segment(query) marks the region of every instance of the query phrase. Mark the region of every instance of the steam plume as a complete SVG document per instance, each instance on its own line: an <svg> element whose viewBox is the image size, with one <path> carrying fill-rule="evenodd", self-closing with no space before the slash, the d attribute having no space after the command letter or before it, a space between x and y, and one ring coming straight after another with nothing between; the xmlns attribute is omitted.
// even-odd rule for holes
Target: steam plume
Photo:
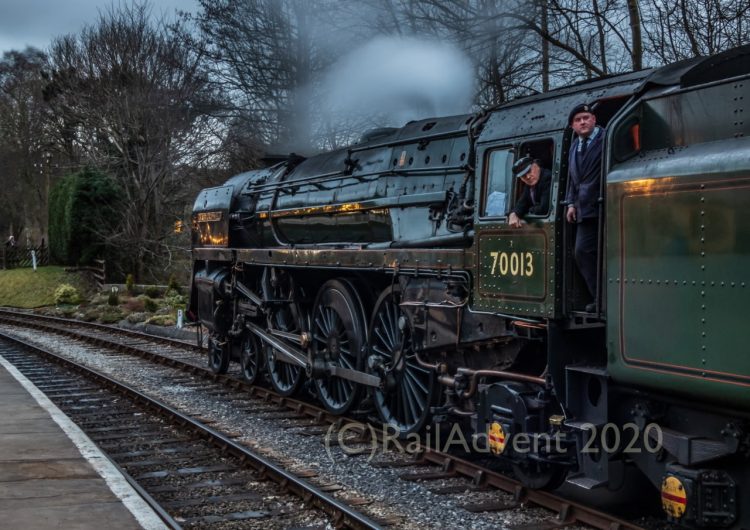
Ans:
<svg viewBox="0 0 750 530"><path fill-rule="evenodd" d="M365 117L377 115L386 119L380 121L382 125L400 126L408 120L469 112L474 90L474 74L471 62L459 49L445 43L414 38L388 37L379 37L346 55L336 63L325 77L323 86L325 106L335 113Z"/></svg>

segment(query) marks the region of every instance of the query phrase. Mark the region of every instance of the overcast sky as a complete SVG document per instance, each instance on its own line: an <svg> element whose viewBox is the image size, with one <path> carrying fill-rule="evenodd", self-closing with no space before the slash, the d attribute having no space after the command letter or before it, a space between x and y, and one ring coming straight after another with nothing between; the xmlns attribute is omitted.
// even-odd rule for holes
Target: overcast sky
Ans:
<svg viewBox="0 0 750 530"><path fill-rule="evenodd" d="M99 11L104 11L114 3L110 0L0 0L0 54L11 49L23 49L29 45L45 50L56 35L78 32L84 24L92 23L97 19ZM197 0L150 0L154 17L163 14L173 16L176 9L194 11L198 3Z"/></svg>

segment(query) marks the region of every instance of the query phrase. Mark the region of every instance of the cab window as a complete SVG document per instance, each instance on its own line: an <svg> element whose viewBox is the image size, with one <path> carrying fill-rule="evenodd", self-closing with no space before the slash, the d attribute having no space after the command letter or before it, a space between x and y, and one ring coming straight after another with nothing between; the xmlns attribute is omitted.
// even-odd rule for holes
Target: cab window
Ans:
<svg viewBox="0 0 750 530"><path fill-rule="evenodd" d="M631 158L641 151L641 110L640 107L636 111L620 123L614 134L613 151L614 157L617 162L622 162Z"/></svg>
<svg viewBox="0 0 750 530"><path fill-rule="evenodd" d="M502 217L507 214L509 203L508 196L511 189L512 191L512 180L511 170L514 160L514 152L508 148L503 148L490 151L487 155L486 162L486 169L484 177L484 196L482 212L482 216L487 217Z"/></svg>

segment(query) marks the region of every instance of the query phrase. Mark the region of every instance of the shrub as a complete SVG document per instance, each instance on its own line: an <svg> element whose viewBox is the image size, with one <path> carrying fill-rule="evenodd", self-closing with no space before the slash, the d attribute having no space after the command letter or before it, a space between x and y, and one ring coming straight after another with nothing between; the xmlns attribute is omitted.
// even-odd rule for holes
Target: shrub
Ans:
<svg viewBox="0 0 750 530"><path fill-rule="evenodd" d="M67 318L72 318L76 311L75 306L69 305L64 305L54 308L56 309L54 315L57 316Z"/></svg>
<svg viewBox="0 0 750 530"><path fill-rule="evenodd" d="M129 323L134 324L140 323L145 321L151 316L147 313L141 312L133 312L126 317L126 319Z"/></svg>
<svg viewBox="0 0 750 530"><path fill-rule="evenodd" d="M157 311L158 309L158 304L152 299L148 297L147 296L144 300L144 306L145 310L152 313Z"/></svg>
<svg viewBox="0 0 750 530"><path fill-rule="evenodd" d="M182 295L178 291L171 288L167 288L167 289L164 293L164 297L165 299L172 298L177 296L181 296Z"/></svg>
<svg viewBox="0 0 750 530"><path fill-rule="evenodd" d="M128 274L126 278L125 287L126 288L126 292L131 296L135 295L135 280L133 275L132 274Z"/></svg>
<svg viewBox="0 0 750 530"><path fill-rule="evenodd" d="M177 323L174 315L170 314L164 315L157 315L153 316L144 322L147 324L161 326L173 326Z"/></svg>
<svg viewBox="0 0 750 530"><path fill-rule="evenodd" d="M144 294L151 298L156 298L160 297L162 293L160 289L158 287L154 286L149 286L144 289Z"/></svg>
<svg viewBox="0 0 750 530"><path fill-rule="evenodd" d="M100 314L100 309L96 308L98 309L89 309L82 314L81 320L88 322L90 322L94 321L98 319Z"/></svg>
<svg viewBox="0 0 750 530"><path fill-rule="evenodd" d="M75 183L74 175L70 175L61 179L50 191L48 205L49 211L48 215L49 219L49 247L52 261L58 263L70 263L68 258L71 234L70 225L70 206L72 190Z"/></svg>
<svg viewBox="0 0 750 530"><path fill-rule="evenodd" d="M176 291L169 288L164 294L164 298L166 305L174 309L184 309L186 301L184 296L180 294Z"/></svg>
<svg viewBox="0 0 750 530"><path fill-rule="evenodd" d="M177 280L175 275L171 274L169 277L168 284L168 291L170 290L176 292L177 294L181 294L181 287Z"/></svg>
<svg viewBox="0 0 750 530"><path fill-rule="evenodd" d="M54 298L56 305L72 305L77 304L80 300L80 294L76 288L69 284L61 284L56 289L54 293Z"/></svg>
<svg viewBox="0 0 750 530"><path fill-rule="evenodd" d="M92 305L102 305L108 303L109 296L111 291L106 292L102 292L98 293L91 298L90 303Z"/></svg>
<svg viewBox="0 0 750 530"><path fill-rule="evenodd" d="M118 202L121 194L117 185L110 177L91 169L85 169L76 173L65 176L50 190L49 211L50 250L53 261L73 265L90 263L95 257L103 257L105 252L104 235L114 230L117 224L119 211Z"/></svg>
<svg viewBox="0 0 750 530"><path fill-rule="evenodd" d="M107 307L98 318L101 323L109 324L114 323L119 321L123 318L123 314L119 307Z"/></svg>
<svg viewBox="0 0 750 530"><path fill-rule="evenodd" d="M143 312L145 308L145 304L144 300L140 298L132 298L128 300L124 303L124 309L131 312Z"/></svg>

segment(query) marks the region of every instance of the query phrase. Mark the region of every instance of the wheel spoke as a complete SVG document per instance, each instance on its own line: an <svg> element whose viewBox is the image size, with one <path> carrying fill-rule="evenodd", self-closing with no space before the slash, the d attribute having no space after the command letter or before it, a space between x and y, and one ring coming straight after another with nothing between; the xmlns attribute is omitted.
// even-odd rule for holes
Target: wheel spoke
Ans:
<svg viewBox="0 0 750 530"><path fill-rule="evenodd" d="M322 327L324 331L324 334L327 338L330 334L331 325L330 322L330 316L326 307L320 307L318 312L319 312L323 326Z"/></svg>
<svg viewBox="0 0 750 530"><path fill-rule="evenodd" d="M304 292L295 286L292 276L283 271L278 271L272 297L278 300L284 300L288 302L276 307L268 320L270 328L290 333L299 333L303 331L314 330L313 341L320 340L319 331L319 320L318 315L311 324L311 329L306 326L306 312L297 301L304 296ZM270 348L265 347L259 351L265 356L266 361L263 369L269 374L272 385L276 391L285 396L291 395L296 391L304 376L303 371L298 367L274 358L277 352ZM256 371L260 370L259 353L255 361Z"/></svg>
<svg viewBox="0 0 750 530"><path fill-rule="evenodd" d="M341 403L345 402L348 396L349 392L346 385L347 381L337 377L336 380L336 385L338 389L338 401Z"/></svg>
<svg viewBox="0 0 750 530"><path fill-rule="evenodd" d="M404 425L411 423L407 417L409 413L407 397L403 387L403 380L402 382L402 386L399 388L397 393L399 397L400 410L400 414L397 418L401 420L400 423Z"/></svg>
<svg viewBox="0 0 750 530"><path fill-rule="evenodd" d="M259 369L259 357L260 353L258 349L256 340L253 336L248 334L243 339L240 360L241 369L243 377L250 383L254 383L258 375Z"/></svg>
<svg viewBox="0 0 750 530"><path fill-rule="evenodd" d="M406 363L411 371L423 375L429 375L430 371L417 363L415 355L406 356Z"/></svg>
<svg viewBox="0 0 750 530"><path fill-rule="evenodd" d="M407 364L406 376L411 382L419 388L419 392L424 395L429 394L429 389L427 385L414 374L412 370L410 370L411 366Z"/></svg>
<svg viewBox="0 0 750 530"><path fill-rule="evenodd" d="M320 330L320 334L314 331L314 335L317 337L325 337L328 335L322 315L316 315L315 321L315 327Z"/></svg>
<svg viewBox="0 0 750 530"><path fill-rule="evenodd" d="M375 309L369 344L369 349L371 353L379 356L386 367L391 370L396 380L396 388L390 391L375 389L375 406L384 422L392 424L401 430L401 434L415 432L422 428L429 416L433 393L433 375L431 371L419 365L412 347L408 328L403 330L398 326L403 313L398 303L399 295L399 287L391 287L389 291L382 295ZM401 361L395 366L396 352L400 352Z"/></svg>
<svg viewBox="0 0 750 530"><path fill-rule="evenodd" d="M414 423L419 416L415 408L412 398L411 392L408 383L407 379L405 377L402 379L401 394L402 394L405 406L405 420L403 423L406 425L410 425Z"/></svg>
<svg viewBox="0 0 750 530"><path fill-rule="evenodd" d="M386 336L383 335L383 328L377 328L373 330L375 334L379 340L378 347L384 348L384 352L385 351L391 352L394 348L393 347L394 343L391 341L387 335L387 329L385 332Z"/></svg>
<svg viewBox="0 0 750 530"><path fill-rule="evenodd" d="M289 386L292 386L297 376L297 372L298 368L295 366L288 363L285 363L285 364L287 368L288 378L287 382Z"/></svg>
<svg viewBox="0 0 750 530"><path fill-rule="evenodd" d="M426 403L424 401L424 394L417 387L415 381L407 371L403 380L405 384L405 389L410 399L409 400L410 404L417 405L423 412L426 407ZM414 409L414 416L418 418L419 414Z"/></svg>
<svg viewBox="0 0 750 530"><path fill-rule="evenodd" d="M292 379L291 367L285 362L281 362L280 365L283 373L282 380L283 384L287 387Z"/></svg>
<svg viewBox="0 0 750 530"><path fill-rule="evenodd" d="M355 370L361 369L363 361L363 342L366 338L366 325L362 311L362 305L350 281L335 279L328 281L319 289L313 309L314 319L313 353L327 362L339 367ZM330 411L337 414L345 413L355 402L360 386L348 380L333 376L322 376L314 380L319 392L319 397Z"/></svg>
<svg viewBox="0 0 750 530"><path fill-rule="evenodd" d="M390 304L387 304L384 309L385 309L385 315L380 316L381 324L381 328L387 336L387 339L384 339L384 344L392 350L396 343L396 338L393 333L394 327L392 326L392 322L390 314Z"/></svg>
<svg viewBox="0 0 750 530"><path fill-rule="evenodd" d="M354 366L352 362L355 358L352 356L340 356L339 359L342 366L349 369L355 369Z"/></svg>
<svg viewBox="0 0 750 530"><path fill-rule="evenodd" d="M391 358L391 352L387 350L382 349L382 347L378 345L374 345L371 349L386 361L386 364Z"/></svg>

